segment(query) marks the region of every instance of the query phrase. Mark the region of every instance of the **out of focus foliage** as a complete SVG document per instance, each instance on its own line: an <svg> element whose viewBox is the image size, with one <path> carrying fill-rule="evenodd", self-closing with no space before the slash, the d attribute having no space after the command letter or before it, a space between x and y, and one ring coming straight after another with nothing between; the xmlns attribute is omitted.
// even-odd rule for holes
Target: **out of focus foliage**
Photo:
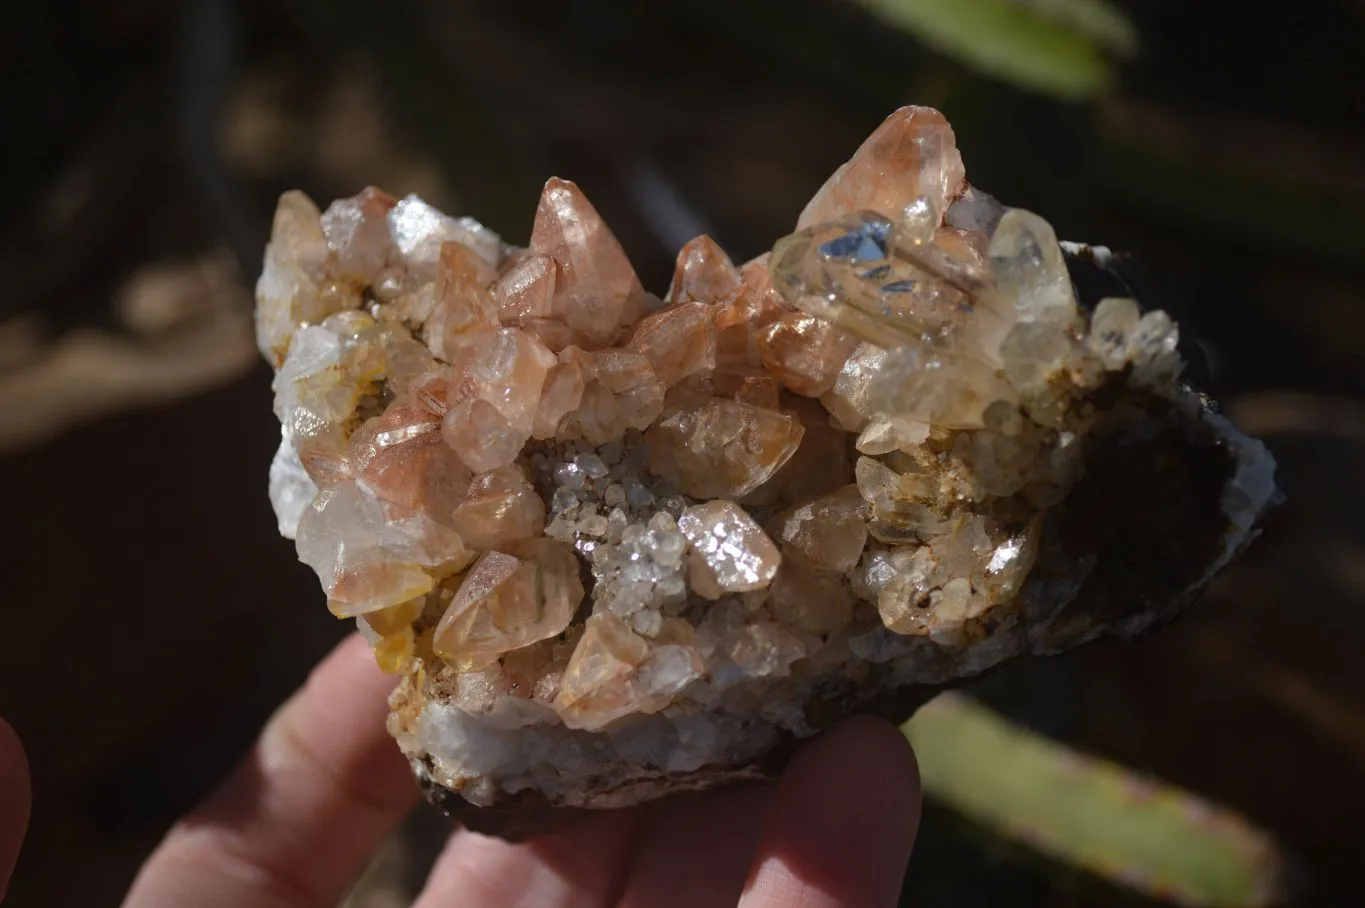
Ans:
<svg viewBox="0 0 1365 908"><path fill-rule="evenodd" d="M906 29L930 46L959 59L982 72L1020 86L1068 100L1090 99L1112 88L1116 78L1114 57L1129 57L1137 48L1136 32L1123 13L1103 0L861 0L867 7L893 25Z"/></svg>
<svg viewBox="0 0 1365 908"><path fill-rule="evenodd" d="M904 729L915 748L926 793L990 831L1125 889L1185 906L1264 906L1276 904L1283 893L1284 861L1275 842L1245 820L1191 794L1104 761L1081 754L1008 721L959 694L944 694L920 710Z"/></svg>

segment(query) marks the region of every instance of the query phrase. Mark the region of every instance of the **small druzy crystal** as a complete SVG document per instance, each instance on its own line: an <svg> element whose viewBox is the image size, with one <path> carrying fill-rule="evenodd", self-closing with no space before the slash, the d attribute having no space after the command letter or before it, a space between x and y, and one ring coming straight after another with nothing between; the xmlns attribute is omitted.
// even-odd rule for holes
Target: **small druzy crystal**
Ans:
<svg viewBox="0 0 1365 908"><path fill-rule="evenodd" d="M685 245L663 300L645 293L619 242L575 184L553 178L544 187L528 249L513 248L476 222L371 188L322 210L297 191L281 197L257 292L257 340L272 366L281 441L268 481L280 528L317 576L334 614L356 618L383 669L401 676L388 724L428 795L475 828L515 837L534 832L575 809L619 806L771 773L788 743L860 708L905 716L933 693L1019 655L1057 652L1106 633L1133 634L1184 606L1255 534L1257 521L1276 496L1271 459L1180 379L1179 328L1166 313L1124 297L1078 298L1072 269L1105 266L1106 254L1058 242L1048 222L969 187L951 128L938 111L910 106L891 115L822 187L772 252L739 267L707 236Z"/></svg>

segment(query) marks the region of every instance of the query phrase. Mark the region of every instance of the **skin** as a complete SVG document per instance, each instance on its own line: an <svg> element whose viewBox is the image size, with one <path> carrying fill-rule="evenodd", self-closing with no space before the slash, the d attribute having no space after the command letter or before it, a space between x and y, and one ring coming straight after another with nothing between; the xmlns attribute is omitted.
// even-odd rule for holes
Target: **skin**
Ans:
<svg viewBox="0 0 1365 908"><path fill-rule="evenodd" d="M460 829L453 832L413 908L476 905L482 908L652 908L736 906L743 908L870 908L895 905L919 820L920 798L915 760L901 733L889 722L858 716L808 742L779 781L620 811L603 812L560 832L517 845ZM142 868L124 902L124 908L240 908L322 908L336 904L380 844L414 806L418 797L407 766L383 728L391 679L378 671L363 640L352 636L319 665L302 688L275 713L247 758L207 801L175 825ZM28 774L22 748L12 729L0 721L0 895L20 848L29 810Z"/></svg>

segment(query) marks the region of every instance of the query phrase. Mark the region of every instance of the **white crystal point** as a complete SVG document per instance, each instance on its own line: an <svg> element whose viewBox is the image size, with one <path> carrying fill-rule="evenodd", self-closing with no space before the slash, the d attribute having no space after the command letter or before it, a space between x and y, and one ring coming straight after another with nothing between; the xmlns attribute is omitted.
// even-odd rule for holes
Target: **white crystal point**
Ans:
<svg viewBox="0 0 1365 908"><path fill-rule="evenodd" d="M1106 369L1112 371L1120 370L1128 362L1131 346L1135 338L1141 317L1137 302L1128 298L1106 298L1099 302L1092 316L1087 345L1099 358Z"/></svg>
<svg viewBox="0 0 1365 908"><path fill-rule="evenodd" d="M264 268L255 288L255 322L258 347L271 364L278 367L289 349L293 334L300 324L322 318L344 305L344 300L324 300L319 297L319 287L328 250L321 223L321 213L313 201L300 191L288 191L281 196L274 217L270 241L265 252Z"/></svg>
<svg viewBox="0 0 1365 908"><path fill-rule="evenodd" d="M1135 378L1140 381L1154 382L1173 379L1183 366L1177 350L1179 337L1178 328L1168 314L1160 310L1154 310L1143 314L1132 334L1129 351L1133 361Z"/></svg>
<svg viewBox="0 0 1365 908"><path fill-rule="evenodd" d="M470 248L489 266L496 268L501 262L502 243L498 235L469 217L456 218L443 213L413 193L397 202L387 215L389 230L400 255L414 277L427 280L434 280L442 243L457 242Z"/></svg>
<svg viewBox="0 0 1365 908"><path fill-rule="evenodd" d="M296 535L299 560L315 569L335 615L347 618L396 605L425 594L434 586L434 579L423 567L462 568L473 556L462 548L458 536L427 521L395 519L378 500L352 482L341 482L324 490L301 515Z"/></svg>
<svg viewBox="0 0 1365 908"><path fill-rule="evenodd" d="M1076 314L1075 297L1061 249L1051 225L1036 214L1020 209L1008 209L1001 218L991 239L989 255L999 289L1006 298L1014 301L1015 310L1020 321L1063 323L1070 321Z"/></svg>
<svg viewBox="0 0 1365 908"><path fill-rule="evenodd" d="M319 489L308 475L301 462L286 429L283 425L281 443L269 467L269 497L277 519L279 532L285 539L294 539L302 516L312 503Z"/></svg>
<svg viewBox="0 0 1365 908"><path fill-rule="evenodd" d="M308 326L296 334L287 357L271 383L275 394L275 413L287 427L294 411L301 403L299 382L312 376L319 375L338 366L342 350L342 341L336 334L321 326ZM328 413L327 419L338 418Z"/></svg>

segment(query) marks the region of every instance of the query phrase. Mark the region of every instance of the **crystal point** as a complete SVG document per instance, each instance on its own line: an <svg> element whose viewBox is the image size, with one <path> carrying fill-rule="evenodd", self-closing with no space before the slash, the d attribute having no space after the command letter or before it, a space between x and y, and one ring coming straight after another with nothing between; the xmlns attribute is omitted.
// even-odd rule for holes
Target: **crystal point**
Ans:
<svg viewBox="0 0 1365 908"><path fill-rule="evenodd" d="M679 302L646 316L639 322L629 343L629 348L645 355L649 360L657 376L668 386L674 385L689 375L714 369L716 362L716 336L712 314L708 306L699 302Z"/></svg>
<svg viewBox="0 0 1365 908"><path fill-rule="evenodd" d="M360 293L330 286L326 278L325 267L329 251L317 206L301 191L288 191L281 196L274 217L270 241L265 252L264 268L256 286L256 333L259 349L276 369L284 362L295 329L319 321L339 310L359 307Z"/></svg>
<svg viewBox="0 0 1365 908"><path fill-rule="evenodd" d="M455 596L436 629L433 646L439 656L453 665L471 667L486 665L500 655L559 634L568 625L584 595L573 553L567 546L549 539L538 539L516 546L517 556L493 550L480 556L464 577Z"/></svg>
<svg viewBox="0 0 1365 908"><path fill-rule="evenodd" d="M716 600L723 594L761 589L769 585L776 574L781 558L779 551L757 523L738 505L730 501L713 501L686 509L678 520L678 527L691 545L691 585L700 595Z"/></svg>
<svg viewBox="0 0 1365 908"><path fill-rule="evenodd" d="M894 219L919 197L926 197L936 211L943 213L964 188L965 172L951 127L941 113L928 107L906 106L891 114L817 192L802 212L798 222L798 229L833 220L840 216L862 209L869 209Z"/></svg>
<svg viewBox="0 0 1365 908"><path fill-rule="evenodd" d="M702 235L687 243L678 254L675 272L666 299L670 303L694 302L719 303L733 297L740 287L741 277L728 255L709 237Z"/></svg>
<svg viewBox="0 0 1365 908"><path fill-rule="evenodd" d="M558 267L550 309L554 316L598 346L604 345L617 335L624 315L641 307L644 292L629 261L615 237L578 187L571 182L553 178L546 183L536 214L529 247L532 253L552 258Z"/></svg>
<svg viewBox="0 0 1365 908"><path fill-rule="evenodd" d="M1003 215L991 239L989 256L1001 290L1014 299L1016 312L1021 321L1058 323L1071 321L1076 311L1075 297L1060 246L1050 225L1039 216L1021 209L1009 209Z"/></svg>
<svg viewBox="0 0 1365 908"><path fill-rule="evenodd" d="M452 509L450 522L472 549L486 551L540 535L545 523L545 505L519 465L511 464L474 476L462 498Z"/></svg>
<svg viewBox="0 0 1365 908"><path fill-rule="evenodd" d="M789 313L779 318L764 331L759 340L760 353L765 366L786 387L803 396L817 397L830 389L843 366L858 344L858 340L823 319L800 313Z"/></svg>
<svg viewBox="0 0 1365 908"><path fill-rule="evenodd" d="M384 270L399 254L389 230L388 218L390 211L398 202L395 198L374 187L368 187L354 197L336 201L322 214L321 224L328 245L336 258L338 277L360 284L377 282Z"/></svg>

